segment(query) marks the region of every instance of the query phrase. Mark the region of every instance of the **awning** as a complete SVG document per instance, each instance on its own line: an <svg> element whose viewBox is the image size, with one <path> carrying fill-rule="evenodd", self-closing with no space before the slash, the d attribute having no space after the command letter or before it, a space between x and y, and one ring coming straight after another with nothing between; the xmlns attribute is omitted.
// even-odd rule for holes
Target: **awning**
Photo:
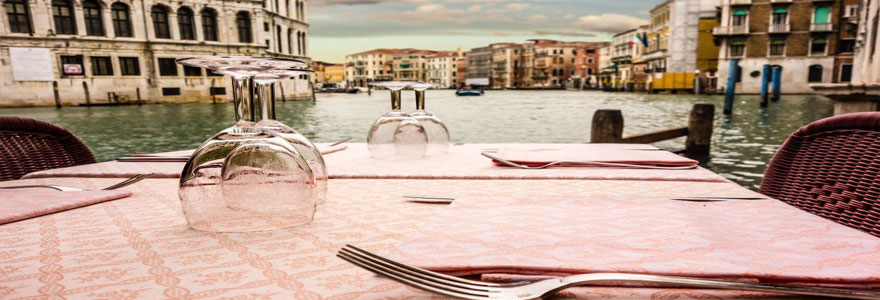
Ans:
<svg viewBox="0 0 880 300"><path fill-rule="evenodd" d="M816 38L811 42L815 43L822 44L826 43L826 39L822 38Z"/></svg>
<svg viewBox="0 0 880 300"><path fill-rule="evenodd" d="M731 45L744 45L745 43L745 41L743 40L732 40L731 43Z"/></svg>
<svg viewBox="0 0 880 300"><path fill-rule="evenodd" d="M785 8L777 8L773 10L773 13L781 14L785 14L789 11Z"/></svg>
<svg viewBox="0 0 880 300"><path fill-rule="evenodd" d="M734 11L733 15L736 16L743 15L743 16L747 15L747 11L742 9Z"/></svg>
<svg viewBox="0 0 880 300"><path fill-rule="evenodd" d="M618 68L617 64L612 65L607 67L601 68L604 69L616 69Z"/></svg>
<svg viewBox="0 0 880 300"><path fill-rule="evenodd" d="M782 39L775 39L771 41L772 46L773 45L784 45L785 43L786 42Z"/></svg>

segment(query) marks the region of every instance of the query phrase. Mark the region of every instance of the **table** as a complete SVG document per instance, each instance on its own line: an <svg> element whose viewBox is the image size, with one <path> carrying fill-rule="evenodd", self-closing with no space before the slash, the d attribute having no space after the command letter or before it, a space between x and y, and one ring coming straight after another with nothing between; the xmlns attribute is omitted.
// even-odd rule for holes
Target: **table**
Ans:
<svg viewBox="0 0 880 300"><path fill-rule="evenodd" d="M426 180L414 179L334 179L329 182L328 203L319 209L315 221L305 226L281 231L239 234L199 232L188 228L180 210L176 179L148 179L125 188L134 194L130 197L0 226L0 298L7 299L425 299L438 297L374 275L335 257L335 252L345 244L352 244L380 254L386 253L417 231L429 217L444 209L444 205L407 202L400 195L417 194L453 196L470 193L510 196L667 196L686 197L709 196L757 196L754 192L729 182L598 180ZM745 292L678 289L596 287L589 291L596 298L667 299L781 298L777 295ZM0 182L0 186L47 183L96 189L118 182L117 178L62 177Z"/></svg>

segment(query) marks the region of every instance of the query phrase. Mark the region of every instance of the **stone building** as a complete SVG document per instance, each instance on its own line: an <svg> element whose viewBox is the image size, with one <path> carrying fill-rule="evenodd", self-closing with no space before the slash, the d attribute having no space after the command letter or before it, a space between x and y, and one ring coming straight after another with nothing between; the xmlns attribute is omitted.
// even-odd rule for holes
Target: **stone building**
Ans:
<svg viewBox="0 0 880 300"><path fill-rule="evenodd" d="M474 48L467 52L466 55L468 67L466 80L466 84L491 85L490 78L492 75L492 62L493 52L490 46Z"/></svg>
<svg viewBox="0 0 880 300"><path fill-rule="evenodd" d="M334 86L344 81L344 72L345 68L343 64L337 64L320 61L312 61L311 67L314 72L312 76L315 88L323 87Z"/></svg>
<svg viewBox="0 0 880 300"><path fill-rule="evenodd" d="M383 49L375 49L357 53L346 56L345 71L345 81L347 87L356 87L367 88L372 82L379 81L399 80L412 81L427 81L427 57L434 55L435 51L408 48L402 49Z"/></svg>
<svg viewBox="0 0 880 300"><path fill-rule="evenodd" d="M522 46L515 43L498 43L489 45L492 49L491 74L491 83L490 87L496 89L508 89L522 84L519 81L522 71Z"/></svg>
<svg viewBox="0 0 880 300"><path fill-rule="evenodd" d="M459 85L458 70L459 62L465 58L461 50L455 51L441 51L427 58L428 62L427 63L427 82L436 84L441 88L453 88Z"/></svg>
<svg viewBox="0 0 880 300"><path fill-rule="evenodd" d="M781 92L789 94L813 93L809 85L813 83L824 83L847 82L851 80L853 67L852 63L857 27L858 0L723 0L721 15L721 26L715 28L714 35L722 40L719 55L719 84L726 87L728 71L731 59L739 59L740 77L736 92L747 93L756 93L760 92L763 65L768 64L782 67L782 79Z"/></svg>
<svg viewBox="0 0 880 300"><path fill-rule="evenodd" d="M599 49L606 46L608 43L601 42L603 43L590 43L574 50L575 54L574 75L570 78L571 84L569 85L577 89L594 88L598 88L598 80L600 53Z"/></svg>
<svg viewBox="0 0 880 300"><path fill-rule="evenodd" d="M645 80L644 76L647 65L643 57L645 47L642 43L638 42L636 36L644 36L647 32L648 28L647 24L639 27L615 34L612 39L613 52L611 60L616 69L616 82L612 84L619 89L634 90L638 79L643 85Z"/></svg>
<svg viewBox="0 0 880 300"><path fill-rule="evenodd" d="M229 80L197 68L184 67L173 62L176 58L209 55L273 56L308 60L306 39L308 34L306 2L302 0L231 1L222 0L169 1L163 0L3 0L0 24L0 105L9 106L94 104L111 101L148 101L175 102L225 100L230 97L231 89ZM308 95L308 80L308 76L284 81L278 87L278 95L288 98Z"/></svg>

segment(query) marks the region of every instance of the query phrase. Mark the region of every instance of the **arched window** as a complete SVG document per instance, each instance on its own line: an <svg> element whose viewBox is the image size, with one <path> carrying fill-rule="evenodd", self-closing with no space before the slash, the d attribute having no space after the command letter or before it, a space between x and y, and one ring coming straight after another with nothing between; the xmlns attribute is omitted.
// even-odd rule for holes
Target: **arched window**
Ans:
<svg viewBox="0 0 880 300"><path fill-rule="evenodd" d="M218 41L217 27L217 14L215 10L210 8L206 8L202 10L201 15L203 30L203 34L204 40L209 41Z"/></svg>
<svg viewBox="0 0 880 300"><path fill-rule="evenodd" d="M9 23L10 31L14 33L27 33L32 34L33 30L31 25L28 4L26 0L6 0L2 3L6 12Z"/></svg>
<svg viewBox="0 0 880 300"><path fill-rule="evenodd" d="M180 39L185 40L196 40L195 36L194 13L190 8L186 7L180 7L177 12L177 18L180 36Z"/></svg>
<svg viewBox="0 0 880 300"><path fill-rule="evenodd" d="M288 41L288 52L289 54L293 54L294 44L293 34L293 30L292 29L288 29L287 35Z"/></svg>
<svg viewBox="0 0 880 300"><path fill-rule="evenodd" d="M290 9L290 0L285 0L285 11L284 15L288 17L289 17Z"/></svg>
<svg viewBox="0 0 880 300"><path fill-rule="evenodd" d="M115 36L120 37L132 37L133 33L129 11L129 7L125 4L120 2L117 2L111 5L112 19L114 30Z"/></svg>
<svg viewBox="0 0 880 300"><path fill-rule="evenodd" d="M56 34L64 34L75 35L77 31L72 3L70 0L52 0L52 11Z"/></svg>
<svg viewBox="0 0 880 300"><path fill-rule="evenodd" d="M105 36L103 21L100 4L95 0L85 0L82 5L83 9L83 13L85 24L86 30L86 34L90 36Z"/></svg>
<svg viewBox="0 0 880 300"><path fill-rule="evenodd" d="M245 11L239 11L236 16L236 23L238 32L239 42L244 43L252 43L252 38L251 23L249 13Z"/></svg>
<svg viewBox="0 0 880 300"><path fill-rule="evenodd" d="M151 10L151 15L153 22L153 26L155 37L158 38L170 39L171 37L169 25L168 14L168 8L164 6L160 5L154 5Z"/></svg>
<svg viewBox="0 0 880 300"><path fill-rule="evenodd" d="M822 82L822 78L823 68L821 65L811 65L810 67L809 65L808 78L808 82Z"/></svg>
<svg viewBox="0 0 880 300"><path fill-rule="evenodd" d="M276 25L276 44L278 54L283 52L282 35L282 29L280 25Z"/></svg>

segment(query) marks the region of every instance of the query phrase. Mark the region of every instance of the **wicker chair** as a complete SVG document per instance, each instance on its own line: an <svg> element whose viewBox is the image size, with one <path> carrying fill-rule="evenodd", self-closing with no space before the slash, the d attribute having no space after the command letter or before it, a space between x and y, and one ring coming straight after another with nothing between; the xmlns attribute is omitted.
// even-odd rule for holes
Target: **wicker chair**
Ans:
<svg viewBox="0 0 880 300"><path fill-rule="evenodd" d="M0 116L0 180L7 180L18 179L28 173L48 169L92 163L96 162L94 155L84 143L66 129L49 123L32 119L9 116Z"/></svg>
<svg viewBox="0 0 880 300"><path fill-rule="evenodd" d="M880 112L866 112L841 115L819 120L801 128L792 134L773 157L767 170L760 188L762 194L781 200L801 209L817 215L880 237Z"/></svg>

